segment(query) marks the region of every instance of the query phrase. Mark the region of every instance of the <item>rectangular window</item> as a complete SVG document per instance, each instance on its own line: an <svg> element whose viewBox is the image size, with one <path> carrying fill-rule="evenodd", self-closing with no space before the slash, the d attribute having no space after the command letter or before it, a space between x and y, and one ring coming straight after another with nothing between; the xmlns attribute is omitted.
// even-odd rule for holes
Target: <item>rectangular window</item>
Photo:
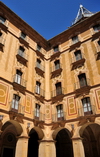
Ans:
<svg viewBox="0 0 100 157"><path fill-rule="evenodd" d="M53 49L55 53L59 51L59 49L58 45L54 47L53 48Z"/></svg>
<svg viewBox="0 0 100 157"><path fill-rule="evenodd" d="M81 87L87 86L87 82L85 73L78 75L80 86Z"/></svg>
<svg viewBox="0 0 100 157"><path fill-rule="evenodd" d="M4 17L0 16L0 23L4 24L6 20Z"/></svg>
<svg viewBox="0 0 100 157"><path fill-rule="evenodd" d="M37 81L36 84L36 93L39 94L40 94L40 87L41 83Z"/></svg>
<svg viewBox="0 0 100 157"><path fill-rule="evenodd" d="M22 72L18 70L16 72L15 81L16 83L21 84L22 74Z"/></svg>
<svg viewBox="0 0 100 157"><path fill-rule="evenodd" d="M55 66L55 70L59 69L60 67L60 62L61 61L57 60L54 62Z"/></svg>
<svg viewBox="0 0 100 157"><path fill-rule="evenodd" d="M62 94L61 82L55 84L56 88L56 96Z"/></svg>
<svg viewBox="0 0 100 157"><path fill-rule="evenodd" d="M84 113L85 115L92 114L92 110L91 106L90 99L89 97L82 99L82 103L84 111Z"/></svg>
<svg viewBox="0 0 100 157"><path fill-rule="evenodd" d="M41 60L37 59L36 67L40 68L41 66Z"/></svg>
<svg viewBox="0 0 100 157"><path fill-rule="evenodd" d="M77 43L79 41L78 36L74 36L73 38L72 36L72 40L73 44Z"/></svg>
<svg viewBox="0 0 100 157"><path fill-rule="evenodd" d="M13 96L12 105L12 109L18 110L19 103L20 97L18 95L14 94Z"/></svg>
<svg viewBox="0 0 100 157"><path fill-rule="evenodd" d="M41 51L41 46L39 45L37 45L37 49L40 53Z"/></svg>
<svg viewBox="0 0 100 157"><path fill-rule="evenodd" d="M24 52L25 50L21 45L18 51L18 54L23 57L24 57Z"/></svg>
<svg viewBox="0 0 100 157"><path fill-rule="evenodd" d="M57 106L56 105L57 113L57 119L59 120L63 120L64 119L63 110L63 105L61 104Z"/></svg>
<svg viewBox="0 0 100 157"><path fill-rule="evenodd" d="M26 34L22 32L21 31L21 36L20 37L25 40L26 36Z"/></svg>
<svg viewBox="0 0 100 157"><path fill-rule="evenodd" d="M96 24L98 25L93 26L93 28L95 32L99 32L100 30L100 24Z"/></svg>
<svg viewBox="0 0 100 157"><path fill-rule="evenodd" d="M35 106L35 118L39 119L40 115L40 106L41 105L37 104Z"/></svg>
<svg viewBox="0 0 100 157"><path fill-rule="evenodd" d="M82 55L80 50L79 50L74 53L75 55L76 61L81 60L82 59Z"/></svg>

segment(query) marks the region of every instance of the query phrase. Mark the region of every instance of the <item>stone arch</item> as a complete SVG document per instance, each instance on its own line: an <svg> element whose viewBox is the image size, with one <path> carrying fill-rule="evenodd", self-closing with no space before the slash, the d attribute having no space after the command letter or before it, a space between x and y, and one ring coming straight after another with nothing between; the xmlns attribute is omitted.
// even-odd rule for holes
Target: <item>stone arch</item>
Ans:
<svg viewBox="0 0 100 157"><path fill-rule="evenodd" d="M12 124L16 130L17 136L20 136L23 131L22 127L18 122L13 120L11 120L7 121L2 127L1 130L4 131L8 126Z"/></svg>
<svg viewBox="0 0 100 157"><path fill-rule="evenodd" d="M55 141L56 141L55 145L56 149L56 157L65 157L66 156L73 157L73 149L71 137L72 136L70 131L66 128L60 127L61 128L57 128L53 133L52 136Z"/></svg>
<svg viewBox="0 0 100 157"><path fill-rule="evenodd" d="M90 122L85 124L80 128L79 133L82 138L83 138L82 142L84 147L85 157L91 156L92 157L98 157L100 156L100 152L99 148L100 144L100 125L96 123L94 123Z"/></svg>
<svg viewBox="0 0 100 157"><path fill-rule="evenodd" d="M43 139L44 135L43 131L38 127L37 127L32 128L36 131L40 140ZM31 130L32 130L32 129L31 128Z"/></svg>

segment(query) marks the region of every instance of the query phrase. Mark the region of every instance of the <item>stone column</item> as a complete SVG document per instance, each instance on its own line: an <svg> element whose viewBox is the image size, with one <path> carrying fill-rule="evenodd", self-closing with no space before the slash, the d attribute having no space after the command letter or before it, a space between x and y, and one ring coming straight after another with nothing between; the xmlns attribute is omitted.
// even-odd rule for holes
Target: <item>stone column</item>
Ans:
<svg viewBox="0 0 100 157"><path fill-rule="evenodd" d="M18 142L17 140L16 148L15 157L27 157L28 145L28 141L29 137L25 136L21 136L19 137L18 138Z"/></svg>
<svg viewBox="0 0 100 157"><path fill-rule="evenodd" d="M41 140L39 146L39 157L56 157L56 150L55 145L55 141L51 140Z"/></svg>
<svg viewBox="0 0 100 157"><path fill-rule="evenodd" d="M73 151L74 157L85 157L84 149L82 141L82 138L80 137L75 137L77 138L72 138L73 147Z"/></svg>
<svg viewBox="0 0 100 157"><path fill-rule="evenodd" d="M75 137L77 138L72 138L73 148L74 157L85 157L84 149L82 141L82 138L80 137Z"/></svg>

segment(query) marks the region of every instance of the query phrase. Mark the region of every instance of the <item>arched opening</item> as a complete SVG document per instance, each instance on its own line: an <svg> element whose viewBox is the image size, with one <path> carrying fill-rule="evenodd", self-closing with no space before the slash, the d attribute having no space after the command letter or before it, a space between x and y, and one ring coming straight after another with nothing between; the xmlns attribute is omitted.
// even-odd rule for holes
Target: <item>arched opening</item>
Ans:
<svg viewBox="0 0 100 157"><path fill-rule="evenodd" d="M16 139L16 137L21 135L22 131L22 128L18 122L12 120L7 122L2 126L2 131L3 131L1 135L0 142L0 157L7 157L7 156L11 157L15 157L16 144L18 139L17 137Z"/></svg>
<svg viewBox="0 0 100 157"><path fill-rule="evenodd" d="M34 130L36 129L32 129L29 134L30 139L29 137L28 148L28 153L27 157L34 157L32 156L37 157L38 157L38 154L39 142L38 143L39 138L38 133Z"/></svg>
<svg viewBox="0 0 100 157"><path fill-rule="evenodd" d="M72 145L71 136L70 132L66 129L64 129L60 130L57 134L55 139L56 141L56 157L73 157L73 150Z"/></svg>
<svg viewBox="0 0 100 157"><path fill-rule="evenodd" d="M97 124L90 124L84 127L84 125L80 130L80 134L83 139L82 141L83 143L85 155L85 157L90 157L88 156L93 157L100 157L100 148L99 150L100 142L100 126Z"/></svg>

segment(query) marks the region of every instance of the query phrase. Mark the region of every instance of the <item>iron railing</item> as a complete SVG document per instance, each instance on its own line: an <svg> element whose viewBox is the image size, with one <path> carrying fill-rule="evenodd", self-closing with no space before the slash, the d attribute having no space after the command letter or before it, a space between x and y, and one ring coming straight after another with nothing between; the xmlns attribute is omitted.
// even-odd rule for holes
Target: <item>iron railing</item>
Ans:
<svg viewBox="0 0 100 157"><path fill-rule="evenodd" d="M35 63L37 68L42 69L40 70L45 71L45 67L42 65L36 62L37 63Z"/></svg>
<svg viewBox="0 0 100 157"><path fill-rule="evenodd" d="M24 52L18 49L17 54L18 55L27 60L28 60L28 55Z"/></svg>
<svg viewBox="0 0 100 157"><path fill-rule="evenodd" d="M35 93L44 97L45 95L45 91L39 87L37 86L35 86L34 91Z"/></svg>
<svg viewBox="0 0 100 157"><path fill-rule="evenodd" d="M51 92L51 96L53 97L64 94L64 88L62 86L61 88L54 90Z"/></svg>
<svg viewBox="0 0 100 157"><path fill-rule="evenodd" d="M26 80L22 79L20 76L16 75L14 75L13 78L13 82L18 84L24 87L26 87Z"/></svg>
<svg viewBox="0 0 100 157"><path fill-rule="evenodd" d="M17 101L13 102L14 101L10 102L10 111L12 111L16 113L18 113L24 115L25 107L26 106L21 106L23 105L19 104L15 102Z"/></svg>
<svg viewBox="0 0 100 157"><path fill-rule="evenodd" d="M82 52L79 56L75 56L71 58L71 63L73 63L82 59L84 59L84 54Z"/></svg>
<svg viewBox="0 0 100 157"><path fill-rule="evenodd" d="M4 45L5 43L5 39L2 37L0 37L0 44Z"/></svg>
<svg viewBox="0 0 100 157"><path fill-rule="evenodd" d="M75 90L83 87L90 86L90 79L87 78L86 80L79 82L81 81L79 81L74 84L75 88Z"/></svg>
<svg viewBox="0 0 100 157"><path fill-rule="evenodd" d="M55 122L59 121L66 120L66 112L63 112L59 114L58 113L54 114L52 114L52 121Z"/></svg>
<svg viewBox="0 0 100 157"><path fill-rule="evenodd" d="M78 109L78 116L84 116L94 114L96 114L96 106L92 105L89 106L85 107L83 107Z"/></svg>
<svg viewBox="0 0 100 157"><path fill-rule="evenodd" d="M34 110L33 113L33 119L41 121L44 121L45 119L45 114L40 112L37 114Z"/></svg>
<svg viewBox="0 0 100 157"><path fill-rule="evenodd" d="M62 68L62 64L60 63L56 65L51 67L51 72L55 71L61 68Z"/></svg>

